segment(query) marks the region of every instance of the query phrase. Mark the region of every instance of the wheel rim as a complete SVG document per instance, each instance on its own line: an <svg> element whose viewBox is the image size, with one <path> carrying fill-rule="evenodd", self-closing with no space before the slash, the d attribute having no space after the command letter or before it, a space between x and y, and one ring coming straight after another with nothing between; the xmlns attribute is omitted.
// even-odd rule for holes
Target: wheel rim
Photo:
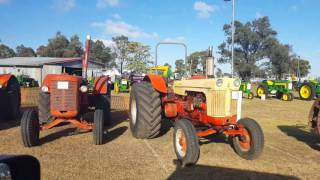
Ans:
<svg viewBox="0 0 320 180"><path fill-rule="evenodd" d="M136 101L134 97L134 95L131 101L130 109L132 124L135 125L136 124L137 114Z"/></svg>
<svg viewBox="0 0 320 180"><path fill-rule="evenodd" d="M283 100L286 101L288 101L289 97L288 98L288 94L284 94L283 96Z"/></svg>
<svg viewBox="0 0 320 180"><path fill-rule="evenodd" d="M180 157L184 157L186 155L187 147L187 142L186 137L182 129L178 129L176 130L175 141L175 146L177 147L175 147Z"/></svg>
<svg viewBox="0 0 320 180"><path fill-rule="evenodd" d="M264 93L264 89L261 87L259 87L257 91L258 96L261 97Z"/></svg>
<svg viewBox="0 0 320 180"><path fill-rule="evenodd" d="M305 85L303 86L302 86L300 90L300 94L302 98L309 98L311 94L311 88L309 86Z"/></svg>
<svg viewBox="0 0 320 180"><path fill-rule="evenodd" d="M249 151L251 147L251 138L249 133L244 127L243 132L242 138L240 141L238 137L239 142L238 140L241 149L244 151Z"/></svg>

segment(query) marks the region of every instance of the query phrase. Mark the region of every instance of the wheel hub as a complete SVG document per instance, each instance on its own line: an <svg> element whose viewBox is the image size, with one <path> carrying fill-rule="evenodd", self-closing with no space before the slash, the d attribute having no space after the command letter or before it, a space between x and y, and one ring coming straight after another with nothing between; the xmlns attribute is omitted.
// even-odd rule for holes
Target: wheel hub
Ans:
<svg viewBox="0 0 320 180"><path fill-rule="evenodd" d="M251 138L249 132L245 129L243 129L243 135L238 138L239 140L239 144L242 149L246 151L248 151L250 149L251 145Z"/></svg>
<svg viewBox="0 0 320 180"><path fill-rule="evenodd" d="M177 151L181 157L184 157L186 155L187 147L187 141L184 133L182 129L178 129L176 132L176 140L175 138L176 144L175 142Z"/></svg>
<svg viewBox="0 0 320 180"><path fill-rule="evenodd" d="M308 98L311 94L311 89L307 86L302 86L300 90L300 93L303 98Z"/></svg>

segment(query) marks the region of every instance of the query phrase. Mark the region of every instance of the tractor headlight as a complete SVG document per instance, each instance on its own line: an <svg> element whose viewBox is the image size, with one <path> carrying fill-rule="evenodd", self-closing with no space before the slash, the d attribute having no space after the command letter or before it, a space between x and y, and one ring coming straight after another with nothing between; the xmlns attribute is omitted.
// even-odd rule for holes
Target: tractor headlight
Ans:
<svg viewBox="0 0 320 180"><path fill-rule="evenodd" d="M0 84L0 90L2 88L2 84Z"/></svg>
<svg viewBox="0 0 320 180"><path fill-rule="evenodd" d="M84 85L83 84L80 88L80 90L82 93L86 93L88 91L88 87Z"/></svg>
<svg viewBox="0 0 320 180"><path fill-rule="evenodd" d="M222 79L218 79L216 82L216 86L219 87L221 87L223 84L223 80Z"/></svg>
<svg viewBox="0 0 320 180"><path fill-rule="evenodd" d="M48 92L49 91L48 87L44 85L44 86L41 87L41 91L44 92Z"/></svg>
<svg viewBox="0 0 320 180"><path fill-rule="evenodd" d="M288 89L291 90L293 85L291 84L293 83L288 83Z"/></svg>
<svg viewBox="0 0 320 180"><path fill-rule="evenodd" d="M239 87L241 83L240 79L237 79L233 81L234 86Z"/></svg>

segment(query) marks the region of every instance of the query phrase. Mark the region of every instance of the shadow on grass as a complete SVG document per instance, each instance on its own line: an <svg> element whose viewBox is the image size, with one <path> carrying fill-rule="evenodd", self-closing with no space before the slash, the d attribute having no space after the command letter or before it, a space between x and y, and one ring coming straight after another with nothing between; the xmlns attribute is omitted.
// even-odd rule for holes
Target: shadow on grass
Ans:
<svg viewBox="0 0 320 180"><path fill-rule="evenodd" d="M73 135L82 133L86 133L90 131L82 132L78 132L77 130L79 129L75 128L68 128L66 129L65 129L55 132L49 134L44 137L40 138L40 145L51 142L52 141L56 140L63 137Z"/></svg>
<svg viewBox="0 0 320 180"><path fill-rule="evenodd" d="M0 131L3 130L9 129L12 128L19 126L20 126L20 121L18 120L12 120L8 121L0 120Z"/></svg>
<svg viewBox="0 0 320 180"><path fill-rule="evenodd" d="M103 143L107 143L112 141L122 135L128 128L129 127L123 126L112 130L105 134L105 142Z"/></svg>
<svg viewBox="0 0 320 180"><path fill-rule="evenodd" d="M259 179L259 180L263 179L282 180L296 180L300 179L294 176L291 176L261 172L245 170L236 169L232 168L219 167L211 166L197 165L189 166L182 168L181 167L179 162L175 160L174 164L175 163L177 167L176 170L166 179L172 180L176 179L187 180L199 179L203 180L212 179L232 179L239 180L246 179L244 180L251 179Z"/></svg>
<svg viewBox="0 0 320 180"><path fill-rule="evenodd" d="M230 142L228 138L227 139L226 135L222 134L217 133L219 134L213 134L206 137L200 139L200 145L203 145L211 143L221 143L230 144Z"/></svg>
<svg viewBox="0 0 320 180"><path fill-rule="evenodd" d="M128 115L128 111L126 110L113 110L111 113L111 124L107 126L109 127L107 128L111 128L114 127L123 122L128 120L129 116Z"/></svg>
<svg viewBox="0 0 320 180"><path fill-rule="evenodd" d="M316 135L311 133L304 130L305 126L299 126L295 125L297 126L278 126L279 129L283 132L289 136L296 138L297 140L302 142L306 144L312 148L313 149L320 151L320 147L319 142L320 144L320 138Z"/></svg>

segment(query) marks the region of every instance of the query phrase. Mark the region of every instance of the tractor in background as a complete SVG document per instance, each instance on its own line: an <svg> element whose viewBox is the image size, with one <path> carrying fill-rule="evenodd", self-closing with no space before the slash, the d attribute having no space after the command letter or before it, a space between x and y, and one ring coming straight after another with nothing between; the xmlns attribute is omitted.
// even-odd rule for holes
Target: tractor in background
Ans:
<svg viewBox="0 0 320 180"><path fill-rule="evenodd" d="M276 97L285 101L292 101L294 97L292 93L292 90L293 86L291 81L289 80L264 80L258 85L257 90L257 97L260 98L261 98L262 95L266 95L264 96L269 97L271 96Z"/></svg>
<svg viewBox="0 0 320 180"><path fill-rule="evenodd" d="M167 66L162 66L158 65L160 66L155 66L150 68L148 74L154 74L162 76L170 79L171 77L172 79L173 75L172 71L170 67L166 65Z"/></svg>
<svg viewBox="0 0 320 180"><path fill-rule="evenodd" d="M239 91L241 80L234 78L214 78L212 50L210 47L207 60L207 71L205 76L196 78L190 77L184 80L177 80L169 82L165 81L163 76L156 74L148 74L142 82L133 84L130 96L129 113L130 130L134 137L140 139L149 139L158 137L162 130L164 122L168 120L174 124L173 145L177 158L181 161L182 166L194 164L198 161L200 154L200 149L199 140L214 134L223 134L229 137L236 153L241 157L248 160L256 159L262 153L264 145L264 137L262 129L255 120L248 118L241 118L241 112L242 92Z"/></svg>
<svg viewBox="0 0 320 180"><path fill-rule="evenodd" d="M126 93L130 92L131 87L131 83L129 79L129 75L122 74L119 78L119 75L118 77L116 76L114 83L114 89L115 93Z"/></svg>
<svg viewBox="0 0 320 180"><path fill-rule="evenodd" d="M300 98L300 99L304 100L308 100L308 101L312 100L320 95L320 83L316 80L308 80L310 81L305 81L302 83L298 83L298 90Z"/></svg>
<svg viewBox="0 0 320 180"><path fill-rule="evenodd" d="M240 92L241 90L243 94L245 94L248 99L253 99L254 96L251 90L251 82L248 82L244 81L242 82L241 83L240 88Z"/></svg>
<svg viewBox="0 0 320 180"><path fill-rule="evenodd" d="M19 75L18 74L17 79L21 87L27 88L32 87L39 87L39 85L38 81L37 81L33 78L32 78L28 75L21 74L23 75Z"/></svg>
<svg viewBox="0 0 320 180"><path fill-rule="evenodd" d="M21 92L19 83L17 79L14 75L10 74L0 74L0 120L14 120L18 119L20 115L21 97Z"/></svg>
<svg viewBox="0 0 320 180"><path fill-rule="evenodd" d="M24 112L21 121L21 133L24 146L29 147L34 146L39 144L39 132L45 130L50 129L61 123L70 123L80 129L89 130L93 130L93 140L94 144L99 145L103 143L104 139L104 124L110 121L110 98L109 77L105 76L96 77L94 81L94 87L90 91L87 75L88 60L91 44L90 36L88 36L86 42L85 53L82 62L82 76L71 75L67 74L50 74L45 77L43 81L39 98L38 112L31 109ZM87 121L86 116L88 112L93 112L93 122Z"/></svg>

